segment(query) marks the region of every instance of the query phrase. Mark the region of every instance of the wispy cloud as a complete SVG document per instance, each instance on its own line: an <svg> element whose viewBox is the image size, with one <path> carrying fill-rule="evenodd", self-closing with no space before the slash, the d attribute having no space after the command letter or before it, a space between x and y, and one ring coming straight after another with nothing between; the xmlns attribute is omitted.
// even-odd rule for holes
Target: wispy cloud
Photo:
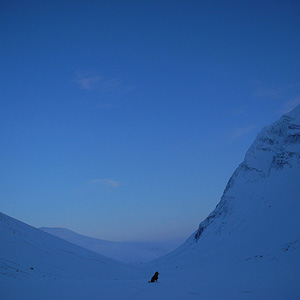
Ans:
<svg viewBox="0 0 300 300"><path fill-rule="evenodd" d="M75 80L81 87L82 88L86 90L92 90L97 88L102 80L103 80L103 77L94 73L95 72L89 72L77 71L76 74L76 78Z"/></svg>
<svg viewBox="0 0 300 300"><path fill-rule="evenodd" d="M300 98L299 91L300 83L298 82L299 83L294 83L282 85L277 87L266 88L260 84L255 94L256 98L257 97L268 99L277 99L277 104L279 101L282 103L280 108L278 108L278 114L282 115L283 114L287 113L300 104ZM289 100L286 99L291 99Z"/></svg>
<svg viewBox="0 0 300 300"><path fill-rule="evenodd" d="M284 104L279 112L280 114L284 114L287 113L297 106L300 105L300 95L298 95L298 96L288 101Z"/></svg>
<svg viewBox="0 0 300 300"><path fill-rule="evenodd" d="M257 126L255 125L248 125L250 126L243 127L239 127L234 130L231 135L231 139L234 140L235 140L247 135L248 134L252 132L256 129L257 129Z"/></svg>
<svg viewBox="0 0 300 300"><path fill-rule="evenodd" d="M244 107L237 107L235 108L230 111L231 115L236 116L240 116L245 114L246 112L246 108Z"/></svg>
<svg viewBox="0 0 300 300"><path fill-rule="evenodd" d="M118 188L121 184L120 182L109 178L106 178L102 179L95 179L90 181L89 183L95 185L99 185L104 186L110 188Z"/></svg>
<svg viewBox="0 0 300 300"><path fill-rule="evenodd" d="M116 104L108 103L99 103L97 106L97 108L102 109L111 109L116 108Z"/></svg>
<svg viewBox="0 0 300 300"><path fill-rule="evenodd" d="M114 78L108 78L95 72L87 71L77 71L76 73L76 77L75 81L79 84L82 89L90 91L93 90L99 90L106 93L121 94L134 90L134 87L126 84L122 82L122 80Z"/></svg>
<svg viewBox="0 0 300 300"><path fill-rule="evenodd" d="M296 86L295 84L286 84L288 85L284 85L277 87L266 87L260 86L255 93L255 96L262 98L279 98L285 95L287 92L288 91Z"/></svg>

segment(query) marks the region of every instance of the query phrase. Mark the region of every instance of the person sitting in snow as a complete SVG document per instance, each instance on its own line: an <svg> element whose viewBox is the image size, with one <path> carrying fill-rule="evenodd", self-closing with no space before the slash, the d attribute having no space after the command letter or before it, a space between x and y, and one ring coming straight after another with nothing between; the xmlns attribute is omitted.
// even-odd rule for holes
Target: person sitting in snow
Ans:
<svg viewBox="0 0 300 300"><path fill-rule="evenodd" d="M148 282L157 282L159 273L157 272L155 272L155 273L151 279L152 280Z"/></svg>

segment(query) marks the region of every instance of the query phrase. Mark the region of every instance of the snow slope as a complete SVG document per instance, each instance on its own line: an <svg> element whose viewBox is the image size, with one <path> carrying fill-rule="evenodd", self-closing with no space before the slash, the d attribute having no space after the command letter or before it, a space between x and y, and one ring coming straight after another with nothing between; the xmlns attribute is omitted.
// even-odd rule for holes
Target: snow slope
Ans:
<svg viewBox="0 0 300 300"><path fill-rule="evenodd" d="M121 261L125 263L143 263L148 262L157 258L164 255L171 250L166 244L145 243L123 242L115 242L109 241L93 238L87 236L81 235L70 230L63 228L53 228L43 227L39 229L82 247L93 251L110 258Z"/></svg>
<svg viewBox="0 0 300 300"><path fill-rule="evenodd" d="M22 276L50 278L64 277L83 278L89 277L98 278L113 278L126 277L128 272L133 274L133 269L123 264L72 244L21 222L5 215L0 212L0 277L4 276L9 277L18 277Z"/></svg>
<svg viewBox="0 0 300 300"><path fill-rule="evenodd" d="M249 291L264 292L268 295L260 299L300 299L300 162L300 105L292 111L261 131L247 152L244 159L228 182L220 202L215 209L199 226L198 230L181 246L173 252L159 259L151 265L174 275L180 273L189 278L196 276L200 277L203 272L208 275L203 279L208 283L213 268L217 279L223 273L222 280L230 284L227 279L231 277L235 284L248 286ZM252 294L253 299L258 299Z"/></svg>

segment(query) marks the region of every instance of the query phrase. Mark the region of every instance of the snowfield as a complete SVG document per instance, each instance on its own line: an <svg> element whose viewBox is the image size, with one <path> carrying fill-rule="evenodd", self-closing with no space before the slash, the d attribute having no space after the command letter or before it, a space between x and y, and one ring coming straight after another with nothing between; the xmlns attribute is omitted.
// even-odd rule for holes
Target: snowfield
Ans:
<svg viewBox="0 0 300 300"><path fill-rule="evenodd" d="M300 298L300 113L300 105L276 122L264 128L247 152L244 160L233 174L216 209L203 221L187 241L173 252L138 268L133 267L82 248L4 215L0 213L0 298L6 300L22 299L73 300L114 299L118 300L169 299L204 299L208 300L229 299L295 300ZM155 271L160 273L158 283L148 283Z"/></svg>
<svg viewBox="0 0 300 300"><path fill-rule="evenodd" d="M202 265L198 265L200 261L195 261L198 267L172 269L160 271L159 283L147 283L153 274L150 270L145 270L140 274L140 278L133 277L121 280L89 278L35 278L30 277L24 278L9 278L5 277L0 281L1 299L46 300L62 299L69 300L128 299L150 299L211 299L215 300L228 299L236 300L243 299L275 299L290 300L299 299L299 266L293 266L293 261L298 257L290 257L285 261L275 264L255 261L239 265L208 263L204 261Z"/></svg>

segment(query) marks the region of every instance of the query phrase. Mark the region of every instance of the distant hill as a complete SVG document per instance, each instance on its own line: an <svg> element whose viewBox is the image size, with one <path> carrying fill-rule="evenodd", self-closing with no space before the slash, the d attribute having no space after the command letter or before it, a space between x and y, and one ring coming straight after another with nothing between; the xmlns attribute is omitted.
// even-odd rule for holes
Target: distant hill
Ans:
<svg viewBox="0 0 300 300"><path fill-rule="evenodd" d="M148 262L164 255L175 248L175 243L154 243L116 242L108 241L104 240L81 235L70 230L63 228L55 228L41 227L40 229L46 232L63 239L67 241L98 253L111 258L117 260L127 263L143 263Z"/></svg>

